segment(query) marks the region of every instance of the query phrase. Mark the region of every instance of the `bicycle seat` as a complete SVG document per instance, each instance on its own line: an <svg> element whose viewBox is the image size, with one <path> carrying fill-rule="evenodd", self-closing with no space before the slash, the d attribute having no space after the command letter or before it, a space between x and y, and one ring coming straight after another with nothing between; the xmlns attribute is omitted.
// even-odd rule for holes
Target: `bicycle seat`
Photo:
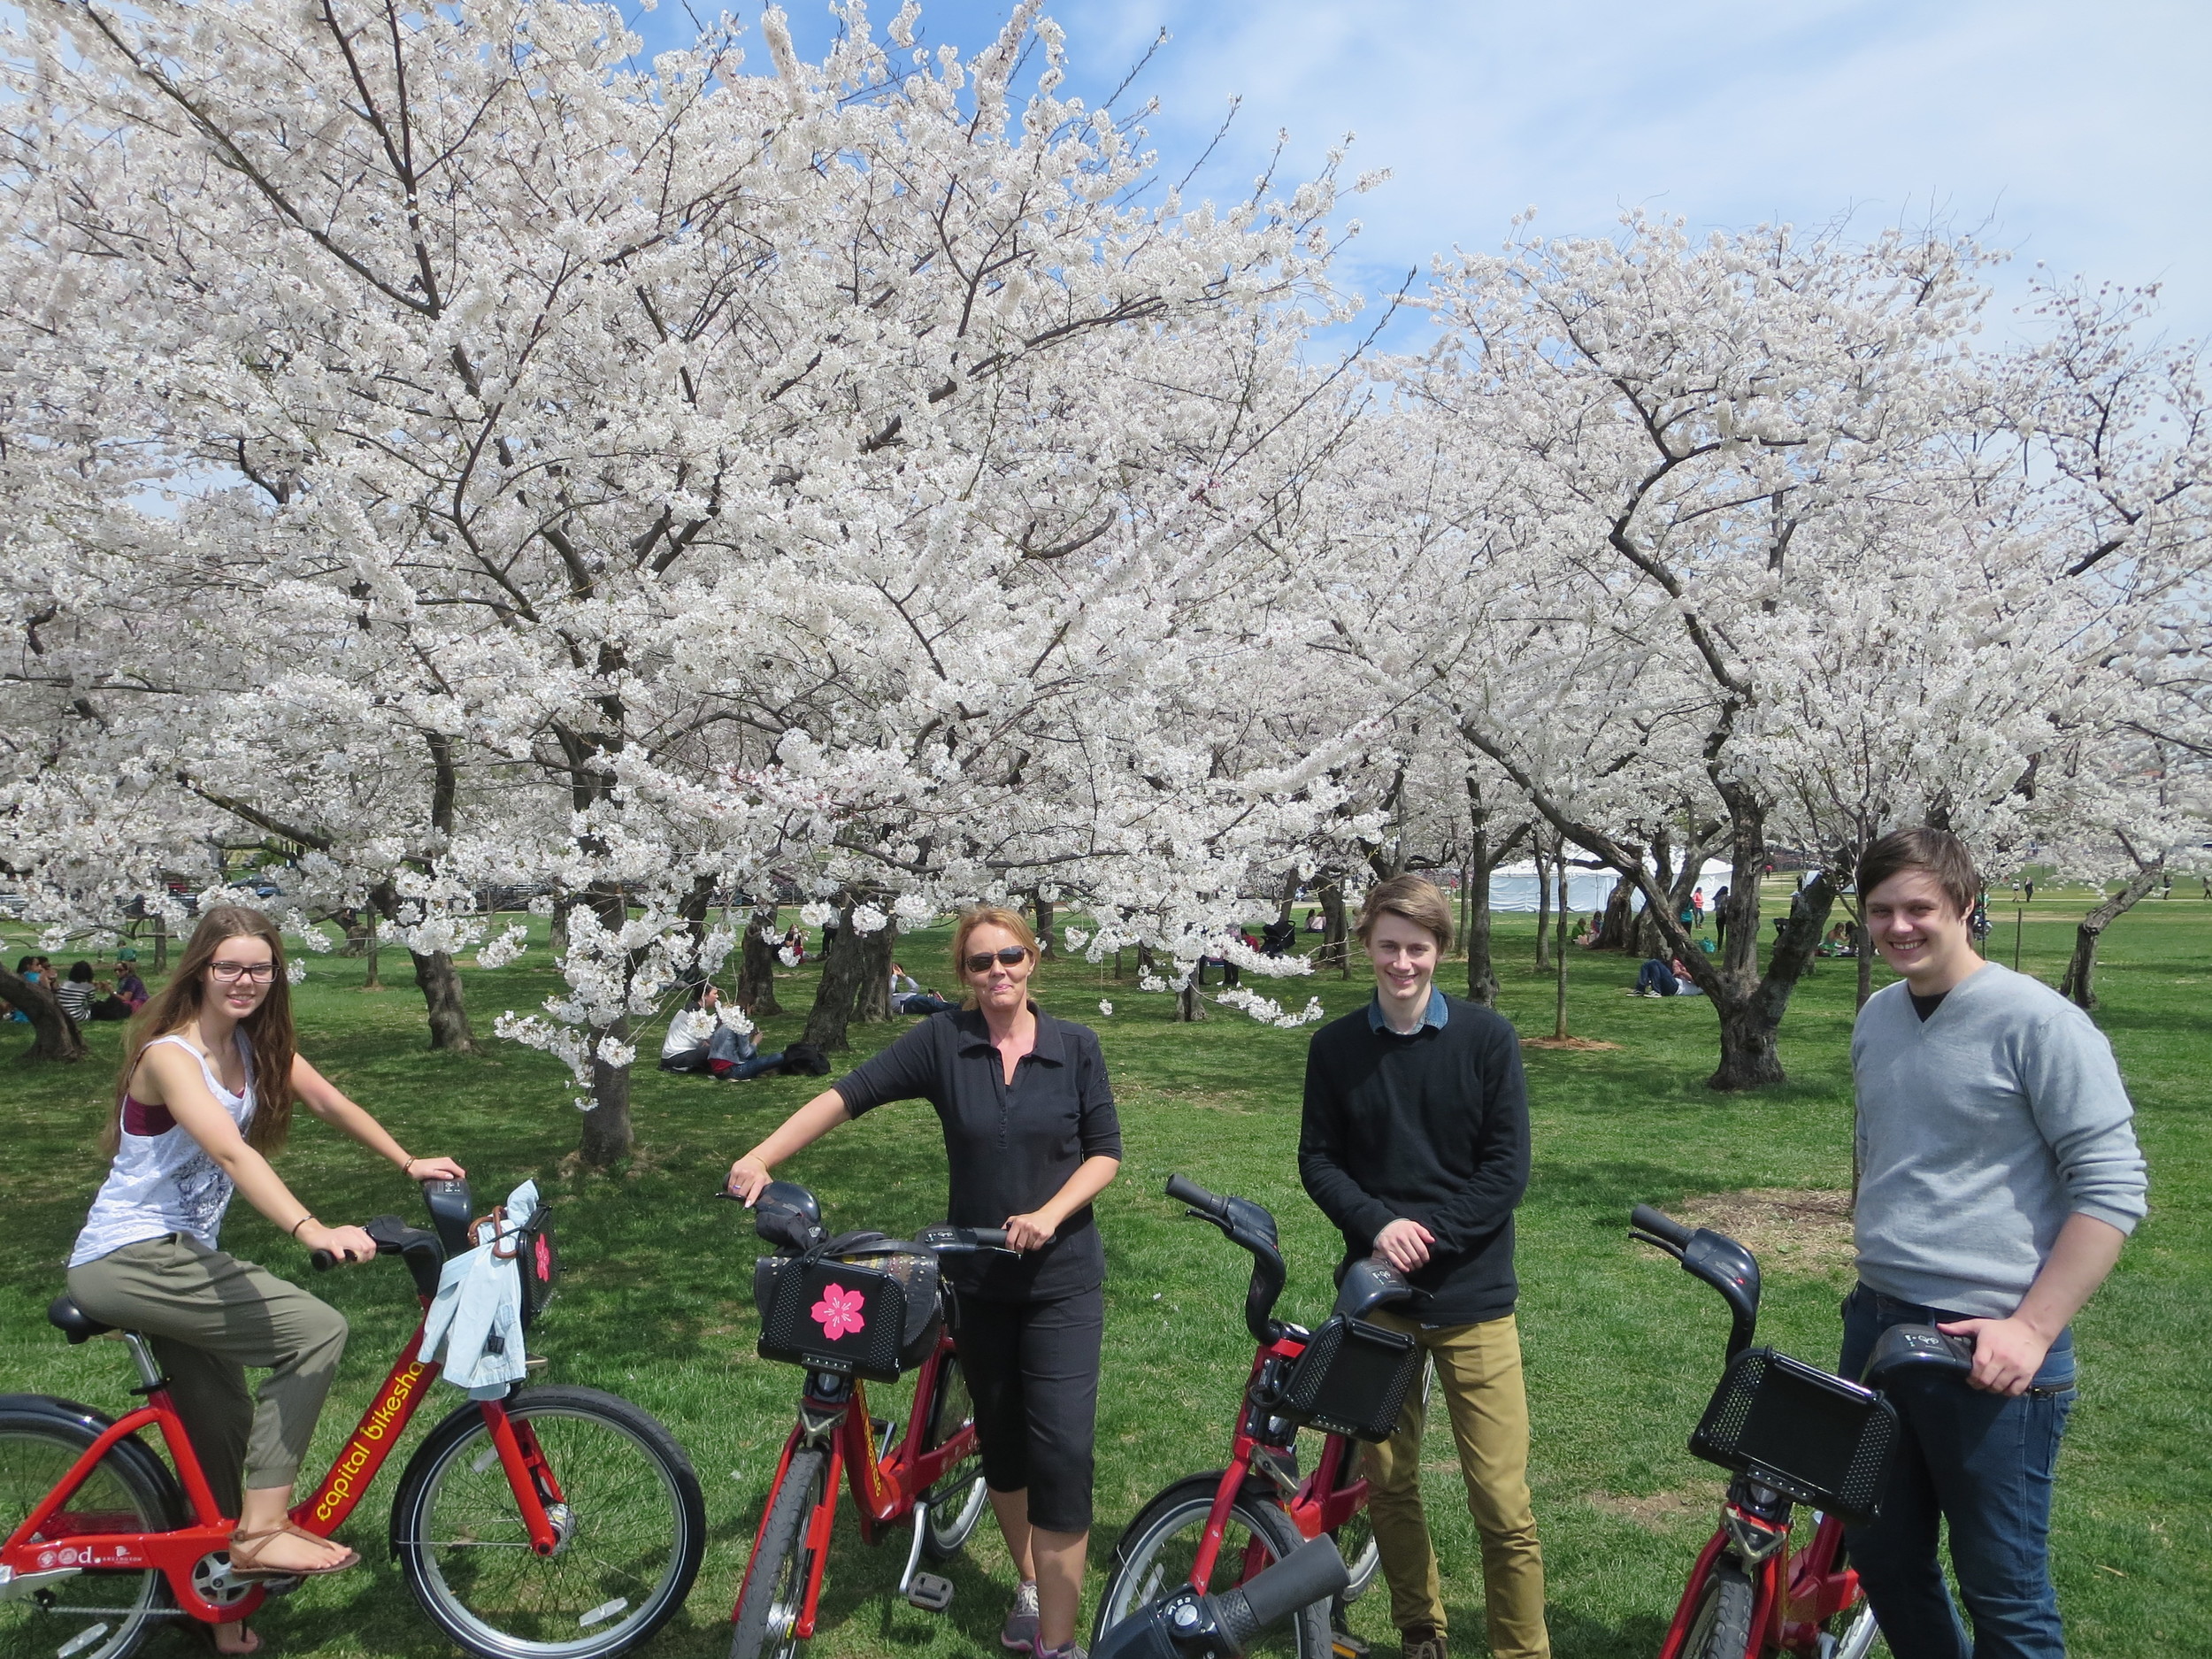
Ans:
<svg viewBox="0 0 2212 1659"><path fill-rule="evenodd" d="M79 1345L91 1339L115 1330L116 1326L96 1320L83 1311L67 1293L54 1298L48 1310L48 1317L50 1324L65 1333L71 1345Z"/></svg>

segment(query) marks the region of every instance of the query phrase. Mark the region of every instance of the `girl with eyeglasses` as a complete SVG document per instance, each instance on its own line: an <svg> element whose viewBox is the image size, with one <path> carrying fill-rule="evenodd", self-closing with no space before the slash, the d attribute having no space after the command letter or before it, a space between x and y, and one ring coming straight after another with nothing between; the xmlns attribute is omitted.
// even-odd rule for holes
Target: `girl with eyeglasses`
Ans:
<svg viewBox="0 0 2212 1659"><path fill-rule="evenodd" d="M347 1338L344 1317L303 1290L219 1248L221 1220L234 1190L306 1251L327 1250L342 1263L371 1260L376 1247L360 1226L325 1226L276 1174L266 1159L284 1144L295 1101L419 1181L464 1175L449 1157L411 1158L369 1113L344 1095L296 1053L281 937L266 915L242 906L219 906L202 916L169 982L135 1020L102 1146L111 1164L68 1262L68 1293L92 1318L149 1335L219 1506L239 1520L228 1550L234 1572L246 1579L326 1574L357 1564L357 1552L288 1523L294 1484ZM219 1654L252 1654L259 1640L237 1622L212 1627ZM246 1366L270 1371L256 1394L247 1392Z"/></svg>
<svg viewBox="0 0 2212 1659"><path fill-rule="evenodd" d="M955 1225L1005 1228L1018 1256L950 1257L943 1269L958 1291L955 1338L972 1400L989 1499L1021 1581L1000 1638L1002 1647L1047 1659L1071 1659L1091 1517L1094 1435L1102 1336L1104 1257L1090 1205L1118 1171L1121 1135L1096 1033L1041 1011L1026 993L1038 956L1034 934L1017 912L981 906L960 916L952 956L967 993L964 1007L930 1016L798 1110L731 1168L728 1188L751 1204L769 1181L771 1168L860 1113L897 1100L927 1100L943 1125L949 1176L949 1220Z"/></svg>

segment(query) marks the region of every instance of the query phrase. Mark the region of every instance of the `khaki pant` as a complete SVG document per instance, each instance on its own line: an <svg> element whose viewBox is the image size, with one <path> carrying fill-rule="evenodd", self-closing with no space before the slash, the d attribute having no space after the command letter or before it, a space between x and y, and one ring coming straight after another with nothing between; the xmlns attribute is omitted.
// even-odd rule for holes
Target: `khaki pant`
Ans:
<svg viewBox="0 0 2212 1659"><path fill-rule="evenodd" d="M301 1288L180 1233L129 1244L68 1271L67 1288L81 1309L98 1321L143 1333L172 1385L173 1396L219 1506L232 1518L239 1513L241 1490L290 1486L296 1479L349 1333L343 1316ZM271 1370L256 1394L250 1396L242 1371L247 1365Z"/></svg>
<svg viewBox="0 0 2212 1659"><path fill-rule="evenodd" d="M1369 1316L1374 1322L1413 1336L1434 1363L1437 1386L1449 1416L1482 1554L1488 1640L1496 1659L1544 1659L1548 1654L1543 1569L1526 1478L1529 1426L1517 1326L1512 1316L1473 1325L1427 1329L1385 1311ZM1402 1632L1426 1624L1442 1633L1448 1626L1438 1568L1422 1505L1419 1463L1425 1409L1415 1394L1389 1441L1367 1448L1364 1471L1371 1484L1368 1509L1392 1597L1393 1621Z"/></svg>

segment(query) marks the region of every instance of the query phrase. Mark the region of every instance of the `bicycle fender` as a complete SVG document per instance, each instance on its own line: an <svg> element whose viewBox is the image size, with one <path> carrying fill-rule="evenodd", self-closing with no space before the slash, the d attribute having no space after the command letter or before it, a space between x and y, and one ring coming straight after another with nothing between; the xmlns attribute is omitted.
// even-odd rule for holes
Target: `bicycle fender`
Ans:
<svg viewBox="0 0 2212 1659"><path fill-rule="evenodd" d="M0 1416L31 1417L82 1437L88 1446L118 1421L113 1417L93 1407L59 1397L27 1394L0 1394ZM162 1518L165 1528L173 1529L185 1525L188 1509L181 1489L169 1466L134 1433L116 1441L106 1455L129 1465L158 1494L166 1512Z"/></svg>

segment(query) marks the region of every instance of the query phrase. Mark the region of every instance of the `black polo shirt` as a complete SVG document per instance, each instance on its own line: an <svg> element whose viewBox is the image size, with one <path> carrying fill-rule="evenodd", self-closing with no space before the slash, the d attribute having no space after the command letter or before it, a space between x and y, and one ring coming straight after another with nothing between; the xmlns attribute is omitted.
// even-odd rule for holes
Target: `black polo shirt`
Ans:
<svg viewBox="0 0 2212 1659"><path fill-rule="evenodd" d="M936 1108L945 1137L949 1178L948 1219L957 1225L997 1227L1049 1202L1087 1157L1122 1156L1118 1118L1096 1034L1086 1026L1056 1018L1031 1005L1038 1027L1033 1051L1019 1060L1010 1086L980 1010L964 1009L929 1016L838 1082L836 1090L852 1118L894 1100L924 1099ZM1103 1281L1104 1257L1089 1204L1064 1221L1052 1244L1018 1258L995 1254L948 1258L945 1270L963 1294L1002 1302L1047 1301L1091 1289Z"/></svg>

